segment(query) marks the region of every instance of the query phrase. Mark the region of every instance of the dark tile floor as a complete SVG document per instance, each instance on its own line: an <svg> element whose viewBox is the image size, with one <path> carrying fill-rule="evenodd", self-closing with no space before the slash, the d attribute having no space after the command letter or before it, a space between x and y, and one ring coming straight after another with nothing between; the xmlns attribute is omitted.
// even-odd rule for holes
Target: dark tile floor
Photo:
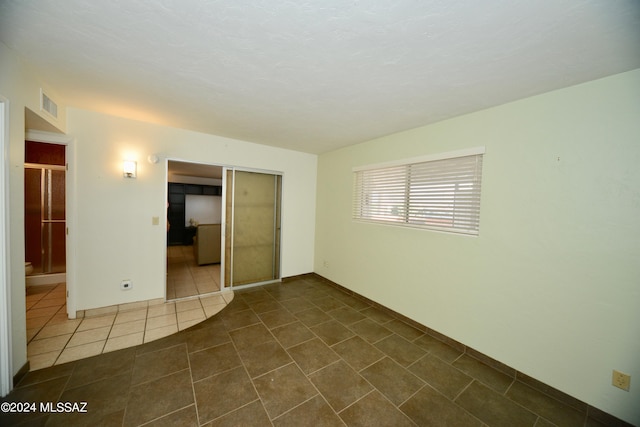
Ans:
<svg viewBox="0 0 640 427"><path fill-rule="evenodd" d="M230 305L217 315L189 329L150 343L28 373L3 402L35 403L38 410L41 402L87 402L86 413L42 413L0 414L0 425L123 426L400 426L598 426L585 413L564 404L407 325L386 313L312 277L239 291Z"/></svg>

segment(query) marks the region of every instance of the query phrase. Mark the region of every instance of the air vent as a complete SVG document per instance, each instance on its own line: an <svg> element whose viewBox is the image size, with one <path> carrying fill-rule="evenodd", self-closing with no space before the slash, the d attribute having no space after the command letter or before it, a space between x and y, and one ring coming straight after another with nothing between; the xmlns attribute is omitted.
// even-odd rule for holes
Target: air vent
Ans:
<svg viewBox="0 0 640 427"><path fill-rule="evenodd" d="M52 117L57 119L58 115L58 108L56 103L41 89L40 94L41 92L41 110L46 112L52 116Z"/></svg>

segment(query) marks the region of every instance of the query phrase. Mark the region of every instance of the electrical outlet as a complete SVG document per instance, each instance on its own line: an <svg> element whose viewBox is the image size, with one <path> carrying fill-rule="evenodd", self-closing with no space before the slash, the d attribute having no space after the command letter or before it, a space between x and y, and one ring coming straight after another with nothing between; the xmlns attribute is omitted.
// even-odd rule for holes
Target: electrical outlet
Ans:
<svg viewBox="0 0 640 427"><path fill-rule="evenodd" d="M130 290L132 287L132 281L130 280L123 280L121 283L120 288L121 286L121 290Z"/></svg>
<svg viewBox="0 0 640 427"><path fill-rule="evenodd" d="M323 267L325 268L329 268L329 262L326 260L324 260L323 263Z"/></svg>
<svg viewBox="0 0 640 427"><path fill-rule="evenodd" d="M613 370L612 381L612 385L628 392L630 388L630 375L620 372L616 370Z"/></svg>

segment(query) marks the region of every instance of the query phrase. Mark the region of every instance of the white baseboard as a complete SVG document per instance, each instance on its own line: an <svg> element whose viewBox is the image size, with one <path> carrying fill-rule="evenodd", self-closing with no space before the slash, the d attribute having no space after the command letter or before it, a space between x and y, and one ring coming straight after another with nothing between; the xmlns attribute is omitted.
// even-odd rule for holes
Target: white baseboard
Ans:
<svg viewBox="0 0 640 427"><path fill-rule="evenodd" d="M56 273L52 274L48 274L31 276L26 276L26 285L31 286L48 285L61 283L66 282L66 273Z"/></svg>

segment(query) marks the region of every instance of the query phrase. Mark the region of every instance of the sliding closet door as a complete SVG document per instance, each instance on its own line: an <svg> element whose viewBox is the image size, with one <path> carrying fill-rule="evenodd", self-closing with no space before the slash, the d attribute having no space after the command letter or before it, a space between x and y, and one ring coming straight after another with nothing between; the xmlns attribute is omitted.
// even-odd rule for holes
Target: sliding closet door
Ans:
<svg viewBox="0 0 640 427"><path fill-rule="evenodd" d="M227 171L226 229L225 284L234 286L272 281L280 278L279 264L280 260L280 218L281 176L272 174L235 170Z"/></svg>

